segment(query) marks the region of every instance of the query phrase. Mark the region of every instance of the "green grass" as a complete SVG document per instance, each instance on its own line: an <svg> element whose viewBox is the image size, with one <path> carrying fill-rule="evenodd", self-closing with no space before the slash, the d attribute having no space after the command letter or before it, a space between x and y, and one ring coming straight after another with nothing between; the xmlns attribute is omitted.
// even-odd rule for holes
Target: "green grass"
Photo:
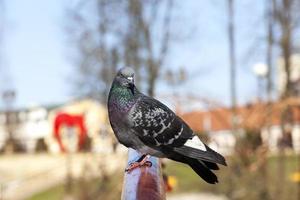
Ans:
<svg viewBox="0 0 300 200"><path fill-rule="evenodd" d="M178 184L175 188L174 192L183 192L196 191L200 191L204 187L204 183L198 176L188 165L184 165L184 164L172 161L166 163L166 167L165 171L167 175L174 176L176 177Z"/></svg>
<svg viewBox="0 0 300 200"><path fill-rule="evenodd" d="M73 181L72 186L70 192L67 192L66 189L65 184L60 184L45 191L38 193L27 199L28 200L62 200L66 196L70 196L74 199L79 200L95 200L99 199L112 200L119 199L121 195L122 181L122 173L118 172L114 174L114 175L90 179L82 177Z"/></svg>
<svg viewBox="0 0 300 200"><path fill-rule="evenodd" d="M63 199L64 193L64 185L58 185L54 187L40 193L35 194L35 195L28 199L29 200L58 200Z"/></svg>
<svg viewBox="0 0 300 200"><path fill-rule="evenodd" d="M298 161L296 155L291 156L287 156L283 159L279 157L272 157L268 159L267 168L267 182L264 177L261 169L253 170L249 168L242 167L242 165L234 159L230 158L227 159L228 167L223 167L218 171L215 172L219 178L219 183L215 185L210 185L201 180L188 166L173 161L167 162L165 172L169 175L177 177L178 184L174 191L175 193L188 192L211 192L217 194L224 194L233 199L262 199L265 190L263 190L266 183L267 183L267 190L271 199L280 199L297 200L297 183L292 182L290 179L291 174L297 171L297 163ZM280 179L280 164L282 164L284 172L282 174L284 179ZM276 197L280 196L280 198Z"/></svg>

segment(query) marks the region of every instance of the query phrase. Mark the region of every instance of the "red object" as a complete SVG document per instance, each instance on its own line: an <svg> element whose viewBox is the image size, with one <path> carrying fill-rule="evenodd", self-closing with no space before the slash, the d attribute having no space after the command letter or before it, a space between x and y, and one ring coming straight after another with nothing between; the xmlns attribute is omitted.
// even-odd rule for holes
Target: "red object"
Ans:
<svg viewBox="0 0 300 200"><path fill-rule="evenodd" d="M78 138L79 136L78 145L78 149L81 150L83 146L87 133L87 132L84 121L84 116L82 115L73 115L66 113L60 113L55 117L54 124L54 136L57 140L59 145L62 152L64 152L66 151L61 139L60 132L60 130L61 126L74 127L78 127L79 129L79 133Z"/></svg>

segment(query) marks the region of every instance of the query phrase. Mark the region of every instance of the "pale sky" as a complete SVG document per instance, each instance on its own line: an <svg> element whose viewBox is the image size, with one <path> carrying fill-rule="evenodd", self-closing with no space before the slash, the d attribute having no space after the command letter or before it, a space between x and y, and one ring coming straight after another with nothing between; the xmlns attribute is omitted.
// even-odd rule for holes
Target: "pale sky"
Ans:
<svg viewBox="0 0 300 200"><path fill-rule="evenodd" d="M72 93L70 79L72 72L71 62L68 57L68 50L67 35L64 29L66 23L64 9L67 1L39 0L28 0L24 1L12 0L5 0L5 12L6 22L4 38L4 46L2 46L2 56L4 60L1 67L5 66L5 71L0 71L2 75L0 89L7 87L15 87L17 94L16 107L24 107L35 104L50 104L64 102L71 98ZM173 44L166 66L186 66L189 72L195 76L180 88L176 88L180 94L193 93L204 97L211 98L226 104L229 104L229 83L228 50L226 30L226 1L215 0L207 1L180 1L181 5L177 4L175 13L178 17L176 32L188 28L192 30L188 38L177 41ZM237 31L238 71L238 93L239 103L244 103L255 98L257 88L256 80L251 67L257 62L263 62L259 45L253 51L255 56L246 55L250 47L254 44L254 36L262 32L263 23L259 18L262 14L263 5L260 5L262 1L238 1L236 19L239 26ZM169 93L170 88L159 84L157 94Z"/></svg>

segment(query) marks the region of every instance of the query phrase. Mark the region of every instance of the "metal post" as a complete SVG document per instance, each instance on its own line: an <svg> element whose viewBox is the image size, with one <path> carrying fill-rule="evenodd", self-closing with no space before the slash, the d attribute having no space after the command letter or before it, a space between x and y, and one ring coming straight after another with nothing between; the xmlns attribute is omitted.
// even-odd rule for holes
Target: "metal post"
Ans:
<svg viewBox="0 0 300 200"><path fill-rule="evenodd" d="M151 167L142 167L134 170L129 173L125 172L124 182L123 186L122 195L122 200L165 200L165 194L164 183L161 170L161 164L158 158L150 157L148 161L151 161L152 165ZM136 160L141 155L134 150L129 149L128 158L128 164Z"/></svg>
<svg viewBox="0 0 300 200"><path fill-rule="evenodd" d="M237 100L236 95L237 97L236 86L236 65L235 38L235 29L234 16L235 18L234 0L227 0L227 4L228 8L227 7L228 17L228 40L229 50L230 78L230 86L231 106L231 130L236 139L240 136L237 135ZM233 198L234 185L231 179L229 179L228 188L229 188L229 192L228 197ZM235 172L230 172L233 173Z"/></svg>
<svg viewBox="0 0 300 200"><path fill-rule="evenodd" d="M235 35L234 16L235 12L234 7L234 0L228 0L228 31L229 49L229 53L230 73L230 88L231 100L232 124L232 131L235 135L236 133L237 125L237 121L236 117L237 113L236 112L237 100L236 95L237 97L236 86L236 68L235 39Z"/></svg>

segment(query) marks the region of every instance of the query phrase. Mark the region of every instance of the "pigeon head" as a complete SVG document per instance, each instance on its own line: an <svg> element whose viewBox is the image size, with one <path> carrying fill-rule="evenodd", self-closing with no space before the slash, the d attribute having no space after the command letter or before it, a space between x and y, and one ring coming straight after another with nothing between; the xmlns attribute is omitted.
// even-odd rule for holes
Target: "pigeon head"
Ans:
<svg viewBox="0 0 300 200"><path fill-rule="evenodd" d="M115 81L120 85L123 87L126 87L132 90L134 87L134 72L132 68L126 67L124 67L120 69L117 74L115 78Z"/></svg>

